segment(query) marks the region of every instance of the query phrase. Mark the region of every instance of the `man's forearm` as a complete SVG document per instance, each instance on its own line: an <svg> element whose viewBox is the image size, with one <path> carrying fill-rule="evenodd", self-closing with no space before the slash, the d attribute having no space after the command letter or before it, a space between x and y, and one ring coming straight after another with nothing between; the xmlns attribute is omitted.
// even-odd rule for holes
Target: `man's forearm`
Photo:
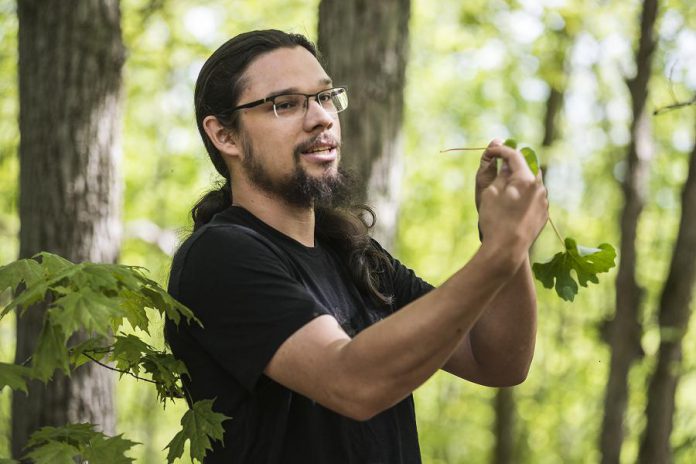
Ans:
<svg viewBox="0 0 696 464"><path fill-rule="evenodd" d="M499 382L508 383L519 383L526 377L534 352L536 333L536 294L528 258L497 294L476 323L470 334L470 341L472 353L479 365L482 373L490 376L493 382L500 378Z"/></svg>
<svg viewBox="0 0 696 464"><path fill-rule="evenodd" d="M512 275L507 261L500 261L500 257L485 250L479 250L472 260L461 270L441 286L387 318L363 331L343 347L340 364L349 370L343 372L345 378L359 379L362 384L354 386L355 391L364 392L364 397L374 399L382 407L387 407L410 393L444 365L465 335L476 323L484 308L488 307Z"/></svg>

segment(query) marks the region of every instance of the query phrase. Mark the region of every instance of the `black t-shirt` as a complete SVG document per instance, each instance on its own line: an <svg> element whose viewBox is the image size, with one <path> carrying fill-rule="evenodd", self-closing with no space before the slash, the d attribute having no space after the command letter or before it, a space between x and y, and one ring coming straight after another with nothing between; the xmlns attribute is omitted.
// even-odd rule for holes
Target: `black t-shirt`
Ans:
<svg viewBox="0 0 696 464"><path fill-rule="evenodd" d="M356 421L338 414L268 378L262 372L278 348L295 331L319 315L332 314L350 336L429 291L432 287L392 257L393 267L383 279L383 292L395 296L391 308L380 308L357 290L347 269L334 250L318 240L315 247L307 247L269 226L242 208L233 206L219 214L185 241L174 257L169 282L169 293L191 309L205 327L167 322L164 333L174 355L185 363L191 377L184 382L192 400L215 399L214 409L232 418L224 422L224 447L218 442L205 460L206 464L221 463L295 463L368 464L421 463L412 396L367 421Z"/></svg>

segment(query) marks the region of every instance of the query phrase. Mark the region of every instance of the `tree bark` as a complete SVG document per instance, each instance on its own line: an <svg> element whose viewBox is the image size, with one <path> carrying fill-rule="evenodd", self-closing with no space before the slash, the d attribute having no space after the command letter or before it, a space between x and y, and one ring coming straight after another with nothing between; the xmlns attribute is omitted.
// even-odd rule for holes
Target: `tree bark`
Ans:
<svg viewBox="0 0 696 464"><path fill-rule="evenodd" d="M319 7L319 23L318 46L324 57L327 70L337 84L345 84L349 90L349 109L341 115L343 138L343 163L357 176L358 186L357 199L362 202L369 201L379 217L373 234L385 247L390 248L394 239L398 214L399 185L403 171L402 150L402 127L404 100L405 71L408 54L410 0L322 0Z"/></svg>
<svg viewBox="0 0 696 464"><path fill-rule="evenodd" d="M119 253L121 184L117 169L120 153L121 72L125 56L121 35L119 2L115 0L19 0L18 5L19 30L20 166L20 258L27 258L42 250L62 255L72 261L115 262ZM93 422L108 435L114 432L113 378L108 370L88 364L75 371L70 378L58 374L46 385L35 382L30 384L28 394L14 392L12 400L12 454L19 459L30 433L43 426L54 426L72 422ZM23 363L32 355L40 329L44 311L40 308L30 308L17 322L17 342L15 363Z"/></svg>
<svg viewBox="0 0 696 464"><path fill-rule="evenodd" d="M493 457L493 464L512 464L518 461L515 455L516 445L515 431L516 407L513 387L497 389L495 397L495 425L494 429L495 439L495 443Z"/></svg>
<svg viewBox="0 0 696 464"><path fill-rule="evenodd" d="M682 208L680 224L667 279L663 288L660 301L659 318L661 339L657 365L650 381L646 411L647 421L640 448L638 462L642 464L667 464L672 462L670 439L675 403L675 394L680 375L682 356L682 340L687 330L691 313L690 307L696 276L696 139L690 158L689 172L682 191Z"/></svg>
<svg viewBox="0 0 696 464"><path fill-rule="evenodd" d="M648 176L648 165L652 154L650 125L645 110L654 51L657 43L655 28L658 6L658 0L644 0L641 16L640 38L636 54L637 74L626 82L631 95L633 119L631 126L631 138L627 153L627 169L623 182L624 206L621 217L620 260L616 283L616 314L607 327L607 335L611 353L609 377L605 393L604 412L600 442L600 449L603 464L619 464L624 434L623 423L628 400L628 374L632 363L643 355L640 341L642 329L639 320L639 309L643 295L635 277L636 259L635 243L638 220L644 205Z"/></svg>

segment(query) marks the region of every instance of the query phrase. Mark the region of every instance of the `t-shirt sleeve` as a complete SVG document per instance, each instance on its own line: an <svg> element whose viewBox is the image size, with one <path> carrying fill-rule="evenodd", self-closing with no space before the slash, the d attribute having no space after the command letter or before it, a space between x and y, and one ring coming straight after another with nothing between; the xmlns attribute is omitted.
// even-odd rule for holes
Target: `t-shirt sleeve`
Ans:
<svg viewBox="0 0 696 464"><path fill-rule="evenodd" d="M298 329L319 315L328 314L327 310L312 297L292 274L292 270L275 249L258 234L234 226L230 227L211 227L195 238L183 255L178 278L178 286L174 290L181 302L189 307L202 322L203 328L193 325L187 326L192 336L212 357L244 387L252 391L266 366L281 344Z"/></svg>

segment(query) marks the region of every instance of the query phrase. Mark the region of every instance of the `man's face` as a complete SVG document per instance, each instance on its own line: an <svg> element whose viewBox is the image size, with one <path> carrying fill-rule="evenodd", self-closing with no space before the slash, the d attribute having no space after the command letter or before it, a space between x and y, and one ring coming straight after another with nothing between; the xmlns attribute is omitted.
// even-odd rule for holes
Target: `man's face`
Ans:
<svg viewBox="0 0 696 464"><path fill-rule="evenodd" d="M240 137L243 153L242 166L244 174L255 187L294 205L301 206L311 206L315 200L326 200L340 183L341 177L338 168L340 156L340 124L337 115L326 112L314 99L310 98L306 114L302 117L286 119L276 117L270 102L242 111ZM331 80L314 56L302 47L278 49L260 56L249 67L244 75L246 82L245 88L240 97L239 105L281 93L296 93L313 94L332 87Z"/></svg>

